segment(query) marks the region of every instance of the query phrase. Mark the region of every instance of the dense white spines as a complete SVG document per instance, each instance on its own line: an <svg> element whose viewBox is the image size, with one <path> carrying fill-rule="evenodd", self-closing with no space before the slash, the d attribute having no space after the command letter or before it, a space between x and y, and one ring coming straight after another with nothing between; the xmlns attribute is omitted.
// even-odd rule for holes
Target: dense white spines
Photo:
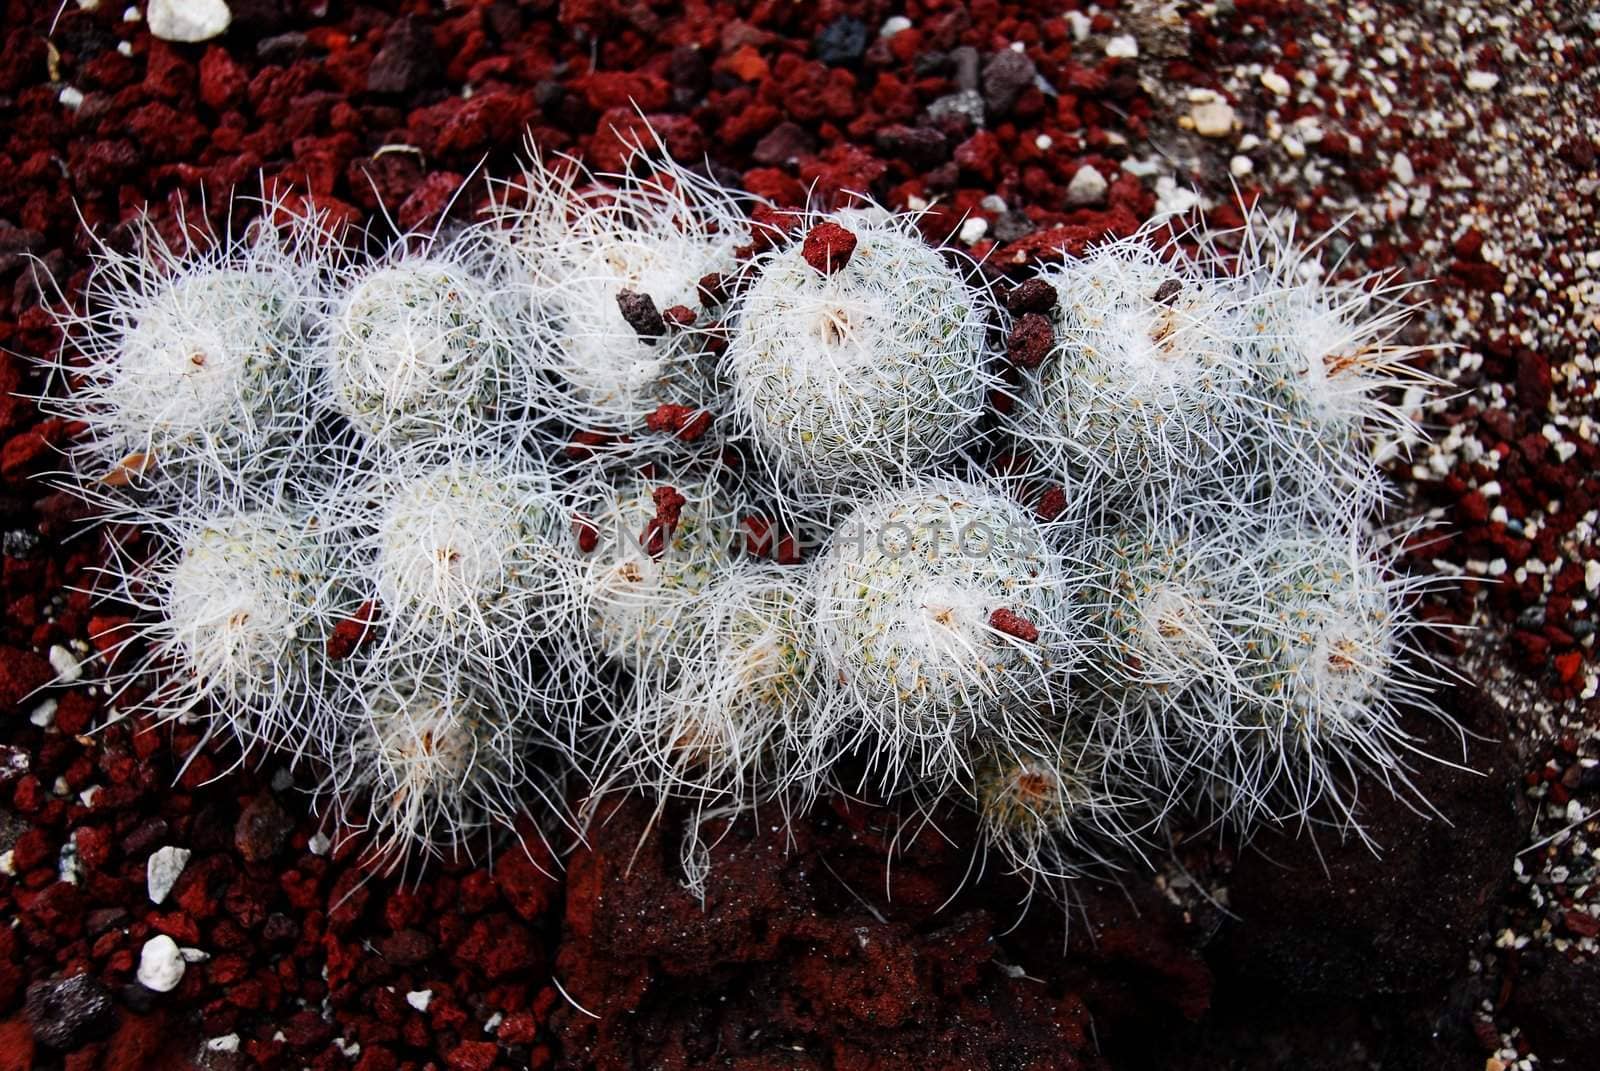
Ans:
<svg viewBox="0 0 1600 1071"><path fill-rule="evenodd" d="M615 175L607 185L578 166L552 171L536 158L520 182L522 205L510 194L496 232L525 294L532 334L542 339L548 373L560 388L550 404L579 429L620 436L646 433L649 417L665 404L697 411L716 411L723 391L716 377L717 328L726 294L700 284L709 277L733 278L742 267L734 252L750 241L750 224L732 193L665 159L645 158L641 151L633 163L649 170L649 176ZM693 315L685 324L663 314L682 309Z"/></svg>
<svg viewBox="0 0 1600 1071"><path fill-rule="evenodd" d="M695 641L684 648L665 691L648 674L618 723L622 736L613 742L619 753L609 759L627 782L646 786L658 793L692 798L703 807L748 805L802 777L798 765L816 685L817 661L808 589L792 569L746 564L726 574L704 592Z"/></svg>
<svg viewBox="0 0 1600 1071"><path fill-rule="evenodd" d="M1408 410L1442 384L1412 363L1429 349L1397 341L1412 311L1403 299L1409 287L1372 277L1343 284L1322 281L1323 267L1308 251L1297 251L1275 232L1273 221L1251 214L1238 260L1239 281L1249 294L1241 310L1240 354L1251 371L1251 392L1259 410L1251 424L1260 431L1249 444L1261 455L1256 467L1266 480L1285 484L1283 497L1307 500L1319 509L1363 513L1388 493L1374 461L1413 442L1421 434Z"/></svg>
<svg viewBox="0 0 1600 1071"><path fill-rule="evenodd" d="M1393 571L1393 550L1354 534L1291 530L1274 532L1241 550L1232 567L1214 580L1233 610L1224 626L1248 655L1235 718L1242 731L1215 738L1210 764L1224 783L1222 799L1242 819L1270 816L1280 819L1303 818L1321 798L1332 801L1343 818L1353 823L1353 784L1363 774L1376 777L1392 790L1407 786L1407 757L1416 749L1400 724L1400 706L1427 710L1439 667L1416 643L1417 623L1410 612L1417 597L1437 580L1402 576Z"/></svg>
<svg viewBox="0 0 1600 1071"><path fill-rule="evenodd" d="M87 287L85 314L62 319L70 346L55 371L77 385L70 395L45 399L47 407L88 427L71 449L80 490L111 514L142 516L149 497L187 514L220 496L238 503L249 497L270 501L274 476L292 464L311 426L302 404L312 371L302 345L308 279L317 269L313 243L286 241L261 224L245 239L217 238L176 251L169 248L146 217L139 218L134 229L136 251L124 254L101 243Z"/></svg>
<svg viewBox="0 0 1600 1071"><path fill-rule="evenodd" d="M581 596L588 623L588 637L597 653L644 675L671 673L679 664L685 652L697 643L704 625L703 592L730 567L738 517L735 509L712 481L657 476L651 479L633 478L616 485L604 481L580 498L582 506L575 524L579 531Z"/></svg>
<svg viewBox="0 0 1600 1071"><path fill-rule="evenodd" d="M1038 276L1055 289L1054 345L1036 371L1029 373L1008 421L1017 437L1048 464L1097 497L1115 501L1132 498L1161 499L1229 462L1238 434L1248 375L1234 345L1237 293L1185 260L1176 248L1157 248L1145 234L1100 245L1082 259L1046 269Z"/></svg>
<svg viewBox="0 0 1600 1071"><path fill-rule="evenodd" d="M1141 827L1140 798L1120 793L1107 770L1107 753L1103 747L1066 734L1057 745L1038 751L989 746L976 763L975 804L985 848L999 852L1009 872L1023 877L1031 888L1041 884L1055 892L1061 880L1095 869L1116 867L1120 856L1137 847Z"/></svg>
<svg viewBox="0 0 1600 1071"><path fill-rule="evenodd" d="M843 266L820 272L807 259L804 240L796 239L763 256L755 265L755 277L739 306L738 324L724 359L739 418L779 472L822 490L867 489L936 468L953 457L970 437L993 382L986 368L987 300L917 234L912 220L875 210L856 210L808 221L847 228L857 241Z"/></svg>
<svg viewBox="0 0 1600 1071"><path fill-rule="evenodd" d="M275 511L251 511L177 527L168 546L151 563L118 558L108 567L113 595L148 612L148 620L133 627L123 643L144 648L142 663L126 677L130 683L149 667L169 667L177 674L149 700L156 712L167 717L210 713L248 745L257 743L294 753L328 754L338 733L326 699L325 644L336 615L346 610L348 599L337 576L334 550L310 517Z"/></svg>
<svg viewBox="0 0 1600 1071"><path fill-rule="evenodd" d="M516 820L524 793L544 791L526 752L544 742L607 788L634 788L694 811L683 863L691 887L703 880L716 819L767 806L786 812L848 776L927 805L955 791L976 808L982 840L1020 874L1052 883L1126 848L1181 803L1235 824L1307 818L1322 799L1350 826L1358 778L1407 787L1399 703L1422 705L1437 669L1412 642L1409 604L1424 584L1395 576L1389 551L1358 533L1383 496L1379 465L1431 381L1411 367L1399 287L1323 283L1317 265L1252 215L1239 255L1152 229L1048 269L1008 295L1010 325L952 252L925 246L911 217L866 210L745 216L740 195L670 162L638 155L619 177L536 163L487 225L453 237L406 235L370 262L336 261L320 219L173 254L151 242L135 256L102 251L87 315L65 320L77 348L56 370L81 388L55 411L88 428L73 443L77 483L105 518L147 522L165 542L116 542L115 593L154 618L127 631L148 653L115 681L131 695L150 668L179 667L148 703L170 717L213 707L247 740L333 756L335 803L388 850L469 848L485 825ZM1010 439L982 482L955 481L990 401ZM990 337L1011 327L1004 393ZM759 544L768 531L791 537L777 554ZM804 554L815 532L833 533L819 554Z"/></svg>
<svg viewBox="0 0 1600 1071"><path fill-rule="evenodd" d="M393 866L403 866L409 854L474 853L482 836L494 828L512 825L525 811L524 794L537 790L526 764L531 734L517 720L495 704L493 690L444 664L422 662L393 666L360 682L363 704L346 753L335 767L336 796L347 809L342 817L353 825L363 825L349 801L366 800L366 823L375 854Z"/></svg>
<svg viewBox="0 0 1600 1071"><path fill-rule="evenodd" d="M399 253L371 267L348 269L319 335L331 406L367 438L383 446L398 446L440 436L472 436L493 441L499 428L521 413L515 406L519 382L526 381L513 352L513 342L486 285L444 253L423 255Z"/></svg>
<svg viewBox="0 0 1600 1071"><path fill-rule="evenodd" d="M576 551L567 511L543 474L512 463L450 461L406 479L381 479L369 493L380 502L374 528L366 541L371 555L371 589L384 620L381 647L398 650L452 650L480 665L526 678L525 660L535 644L569 630L577 619Z"/></svg>
<svg viewBox="0 0 1600 1071"><path fill-rule="evenodd" d="M839 688L822 717L824 726L849 746L863 743L887 786L909 779L946 785L967 767L966 748L984 734L1022 743L1049 733L1035 708L1065 702L1065 690L1057 688L1072 656L1072 624L1064 610L1067 581L1034 520L1000 492L980 486L941 481L916 483L861 506L836 531L815 566L817 628L826 674Z"/></svg>

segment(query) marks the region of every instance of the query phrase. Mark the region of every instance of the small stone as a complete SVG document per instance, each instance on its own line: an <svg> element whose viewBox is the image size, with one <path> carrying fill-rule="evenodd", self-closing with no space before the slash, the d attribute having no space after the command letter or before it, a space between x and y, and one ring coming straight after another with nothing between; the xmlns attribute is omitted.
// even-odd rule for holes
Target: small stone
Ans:
<svg viewBox="0 0 1600 1071"><path fill-rule="evenodd" d="M1084 206L1099 204L1104 201L1109 185L1104 176L1094 166L1084 165L1076 171L1066 190L1066 200L1069 205Z"/></svg>
<svg viewBox="0 0 1600 1071"><path fill-rule="evenodd" d="M797 163L814 155L816 150L815 140L807 130L795 123L786 121L778 124L755 144L751 154L753 161L767 166L784 167L794 167Z"/></svg>
<svg viewBox="0 0 1600 1071"><path fill-rule="evenodd" d="M435 82L443 71L430 29L413 16L406 16L391 23L384 35L383 43L368 68L367 87L371 92L387 94L411 94Z"/></svg>
<svg viewBox="0 0 1600 1071"><path fill-rule="evenodd" d="M293 827L293 820L273 796L263 794L246 804L236 823L234 837L235 847L247 862L256 863L268 861L281 851Z"/></svg>
<svg viewBox="0 0 1600 1071"><path fill-rule="evenodd" d="M84 101L84 94L76 88L71 86L63 86L58 95L58 99L63 106L73 111L77 111L82 105Z"/></svg>
<svg viewBox="0 0 1600 1071"><path fill-rule="evenodd" d="M1039 636L1038 628L1034 624L1012 610L1001 608L990 614L989 625L997 631L1024 642L1032 643L1037 641Z"/></svg>
<svg viewBox="0 0 1600 1071"><path fill-rule="evenodd" d="M1136 58L1139 54L1139 46L1136 38L1131 35L1118 35L1110 38L1105 47L1105 54L1108 58L1119 59L1129 59Z"/></svg>
<svg viewBox="0 0 1600 1071"><path fill-rule="evenodd" d="M1251 174L1255 168L1253 162L1249 157L1242 155L1236 155L1231 158L1229 166L1230 173L1236 178L1244 178Z"/></svg>
<svg viewBox="0 0 1600 1071"><path fill-rule="evenodd" d="M190 849L171 846L165 846L152 853L147 862L147 892L152 903L159 905L163 902L184 870L191 856Z"/></svg>
<svg viewBox="0 0 1600 1071"><path fill-rule="evenodd" d="M1048 313L1056 307L1059 299L1057 289L1042 278L1035 277L1025 281L1010 291L1006 298L1006 307L1012 313L1019 316L1028 313Z"/></svg>
<svg viewBox="0 0 1600 1071"><path fill-rule="evenodd" d="M887 39L912 27L913 23L910 19L902 15L896 15L886 19L879 31L880 37Z"/></svg>
<svg viewBox="0 0 1600 1071"><path fill-rule="evenodd" d="M181 981L186 969L186 962L177 944L170 936L160 934L149 939L143 947L136 975L138 982L153 992L160 993L171 992Z"/></svg>
<svg viewBox="0 0 1600 1071"><path fill-rule="evenodd" d="M1007 358L1019 368L1030 369L1038 367L1048 355L1054 344L1053 328L1048 317L1037 312L1030 312L1021 316L1009 334L1007 340Z"/></svg>
<svg viewBox="0 0 1600 1071"><path fill-rule="evenodd" d="M982 95L989 114L999 116L1009 113L1022 93L1034 84L1038 76L1034 63L1025 53L1007 48L994 54L982 71Z"/></svg>
<svg viewBox="0 0 1600 1071"><path fill-rule="evenodd" d="M405 997L406 1002L417 1011L425 1013L429 1006L432 996L432 990L409 991Z"/></svg>
<svg viewBox="0 0 1600 1071"><path fill-rule="evenodd" d="M1260 79L1262 85L1276 96L1287 97L1291 90L1291 84L1286 78L1272 70L1266 70L1261 74Z"/></svg>
<svg viewBox="0 0 1600 1071"><path fill-rule="evenodd" d="M37 1041L58 1051L73 1051L107 1032L115 1022L116 1011L110 994L96 978L87 974L79 974L57 981L38 981L27 987L26 1014Z"/></svg>
<svg viewBox="0 0 1600 1071"><path fill-rule="evenodd" d="M819 224L811 229L804 240L802 256L811 267L820 274L828 275L845 267L858 244L856 235L838 224L830 221Z"/></svg>
<svg viewBox="0 0 1600 1071"><path fill-rule="evenodd" d="M1190 116L1196 133L1204 137L1218 138L1226 136L1232 132L1235 121L1235 110L1225 101L1213 100L1193 105L1190 111Z"/></svg>
<svg viewBox="0 0 1600 1071"><path fill-rule="evenodd" d="M47 653L48 660L57 673L57 679L59 683L73 683L81 679L82 675L81 664L73 653L61 645L53 645Z"/></svg>
<svg viewBox="0 0 1600 1071"><path fill-rule="evenodd" d="M866 51L868 40L868 29L861 20L848 16L842 16L825 25L814 38L815 57L823 63L832 66L852 65L858 63Z"/></svg>
<svg viewBox="0 0 1600 1071"><path fill-rule="evenodd" d="M151 35L163 40L184 43L202 42L218 36L226 31L231 22L231 12L227 3L222 0L150 0L146 11Z"/></svg>
<svg viewBox="0 0 1600 1071"><path fill-rule="evenodd" d="M1496 87L1500 79L1498 74L1481 70L1474 70L1467 73L1464 83L1468 89L1477 92L1486 92Z"/></svg>
<svg viewBox="0 0 1600 1071"><path fill-rule="evenodd" d="M987 234L989 225L987 220L980 216L971 216L964 221L958 233L959 240L965 244L971 245L981 240Z"/></svg>
<svg viewBox="0 0 1600 1071"><path fill-rule="evenodd" d="M1397 180L1403 185L1409 186L1415 181L1415 172L1412 163L1403 151L1395 155L1391 164L1391 170Z"/></svg>
<svg viewBox="0 0 1600 1071"><path fill-rule="evenodd" d="M623 288L616 296L617 305L623 318L642 339L649 340L665 335L666 325L650 295Z"/></svg>

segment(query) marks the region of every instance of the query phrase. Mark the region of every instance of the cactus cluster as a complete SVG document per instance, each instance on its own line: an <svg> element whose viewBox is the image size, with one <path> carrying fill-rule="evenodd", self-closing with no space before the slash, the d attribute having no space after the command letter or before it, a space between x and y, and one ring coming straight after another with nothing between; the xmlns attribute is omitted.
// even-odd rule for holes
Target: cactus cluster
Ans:
<svg viewBox="0 0 1600 1071"><path fill-rule="evenodd" d="M1358 777L1404 789L1410 744L1398 707L1421 705L1443 669L1418 650L1410 607L1426 585L1394 570L1396 541L1370 532L1384 495L1379 458L1415 431L1393 392L1428 387L1395 339L1406 310L1394 288L1319 282L1315 262L1254 215L1233 248L1155 227L1048 266L1013 286L921 238L918 219L866 204L835 211L782 212L643 149L622 176L542 159L494 190L484 220L449 236L404 234L363 260L328 222L273 206L245 235L173 252L146 222L134 252L103 251L80 313L64 315L56 409L82 426L66 477L109 521L137 523L144 535L117 543L106 592L140 609L111 662L122 694L167 716L208 716L250 745L286 750L318 766L333 817L368 832L385 857L470 848L481 832L626 789L689 805L683 877L698 885L718 820L761 806L789 814L829 789L969 807L978 844L1034 884L1127 863L1170 814L1250 825L1303 819L1325 798L1348 826Z"/></svg>

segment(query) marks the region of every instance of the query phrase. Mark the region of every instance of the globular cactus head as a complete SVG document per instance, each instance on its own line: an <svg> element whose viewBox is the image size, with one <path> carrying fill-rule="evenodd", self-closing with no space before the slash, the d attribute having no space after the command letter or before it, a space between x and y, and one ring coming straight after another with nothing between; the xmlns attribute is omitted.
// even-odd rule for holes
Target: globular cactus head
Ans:
<svg viewBox="0 0 1600 1071"><path fill-rule="evenodd" d="M681 428L698 414L718 412L723 389L716 376L717 355L726 337L721 326L730 287L742 269L736 250L749 243L750 225L734 193L673 162L657 147L635 149L627 174L597 176L578 165L548 167L537 157L503 196L493 230L523 294L528 332L538 339L545 373L557 390L545 402L577 428L614 437L639 437L655 431L686 439Z"/></svg>
<svg viewBox="0 0 1600 1071"><path fill-rule="evenodd" d="M1421 435L1411 414L1443 384L1416 363L1431 347L1404 344L1399 339L1414 309L1404 300L1411 287L1376 275L1341 284L1328 281L1315 251L1295 248L1291 224L1287 238L1277 232L1281 223L1254 212L1247 219L1236 269L1247 297L1241 307L1240 355L1249 369L1256 412L1250 444L1261 456L1255 468L1268 480L1284 485L1280 500L1303 499L1325 511L1366 513L1388 493L1374 462L1400 451Z"/></svg>
<svg viewBox="0 0 1600 1071"><path fill-rule="evenodd" d="M131 684L152 667L171 675L145 702L153 714L166 718L208 713L247 746L258 743L297 756L307 752L327 757L337 737L336 715L328 702L325 646L337 615L348 610L349 596L337 575L338 549L310 516L296 511L258 510L174 523L153 558L134 558L120 551L105 568L111 582L109 594L147 612L118 645L144 646L144 660L126 676Z"/></svg>
<svg viewBox="0 0 1600 1071"><path fill-rule="evenodd" d="M533 794L559 813L559 796L535 781L528 761L531 740L538 735L501 705L495 690L444 660L421 659L409 665L390 663L380 672L352 681L353 727L347 749L335 766L329 785L346 825L369 836L372 854L391 868L405 866L417 856L475 855L496 829L515 826Z"/></svg>
<svg viewBox="0 0 1600 1071"><path fill-rule="evenodd" d="M782 785L795 774L794 761L805 729L817 670L814 633L808 611L809 592L791 569L748 566L724 576L705 590L704 620L698 645L683 658L669 691L644 700L658 711L644 731L641 749L678 792L704 798L726 797L739 802Z"/></svg>
<svg viewBox="0 0 1600 1071"><path fill-rule="evenodd" d="M579 591L587 626L587 641L597 657L610 659L642 676L668 677L702 640L706 589L732 565L739 511L714 481L656 471L654 476L599 480L576 496L581 505L574 521L579 548Z"/></svg>
<svg viewBox="0 0 1600 1071"><path fill-rule="evenodd" d="M1082 258L1042 269L1038 277L1048 289L1032 286L1042 312L1024 313L1050 341L1035 369L1021 369L1023 384L1006 417L1006 426L1052 473L1109 502L1160 502L1178 489L1238 463L1232 459L1246 398L1247 374L1235 349L1237 292L1187 260L1174 247L1158 245L1150 234L1141 234L1099 245Z"/></svg>
<svg viewBox="0 0 1600 1071"><path fill-rule="evenodd" d="M76 491L98 504L101 514L142 520L168 510L183 512L224 499L242 508L250 501L272 502L278 495L277 485L304 447L312 425L302 403L314 371L302 347L310 284L323 256L304 232L315 230L316 219L283 233L259 223L241 237L199 234L182 220L186 245L173 249L150 218L140 215L133 226L134 250L125 253L100 243L85 292L85 312L61 317L67 346L52 372L75 388L41 400L46 408L87 426L71 446Z"/></svg>
<svg viewBox="0 0 1600 1071"><path fill-rule="evenodd" d="M1434 577L1408 577L1394 572L1392 544L1374 543L1355 529L1342 532L1291 528L1271 530L1242 545L1230 566L1214 577L1220 601L1228 607L1221 626L1241 647L1241 662L1230 732L1213 734L1202 761L1216 776L1212 803L1240 825L1263 818L1300 819L1323 799L1354 826L1354 786L1362 776L1374 777L1394 791L1409 787L1408 759L1417 749L1402 726L1401 708L1438 711L1430 696L1447 671L1418 644L1420 626L1410 609L1421 593L1440 582Z"/></svg>
<svg viewBox="0 0 1600 1071"><path fill-rule="evenodd" d="M815 489L826 491L870 488L933 469L952 459L970 438L994 381L986 366L985 340L989 315L988 299L919 236L911 219L868 208L805 218L795 237L758 258L724 361L738 418L772 467Z"/></svg>
<svg viewBox="0 0 1600 1071"><path fill-rule="evenodd" d="M821 716L846 745L864 744L887 786L905 777L946 785L967 765L965 755L973 741L994 737L1020 747L1044 730L1036 710L1066 703L1064 680L1073 652L1067 579L1034 518L991 487L950 481L921 481L861 504L835 533L815 564L816 616L825 677L837 690Z"/></svg>
<svg viewBox="0 0 1600 1071"><path fill-rule="evenodd" d="M984 846L1001 854L1009 872L1025 879L1031 888L1042 887L1060 894L1063 880L1114 868L1119 858L1139 849L1141 829L1148 821L1138 797L1119 788L1106 762L1106 750L1069 732L1051 745L1034 750L987 744L975 763L974 800Z"/></svg>
<svg viewBox="0 0 1600 1071"><path fill-rule="evenodd" d="M347 419L365 440L380 447L402 447L432 438L473 436L487 443L514 434L528 372L489 285L461 262L470 259L445 244L413 253L402 240L384 257L370 264L347 265L339 274L317 337L330 408Z"/></svg>

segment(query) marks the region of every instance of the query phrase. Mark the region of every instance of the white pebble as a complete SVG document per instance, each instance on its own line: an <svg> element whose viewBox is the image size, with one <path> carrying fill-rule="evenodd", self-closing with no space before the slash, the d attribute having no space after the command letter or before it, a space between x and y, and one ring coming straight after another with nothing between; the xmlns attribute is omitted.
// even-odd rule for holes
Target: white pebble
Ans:
<svg viewBox="0 0 1600 1071"><path fill-rule="evenodd" d="M163 902L183 872L191 856L189 849L172 846L164 846L152 853L147 861L147 890L151 902L158 905Z"/></svg>
<svg viewBox="0 0 1600 1071"><path fill-rule="evenodd" d="M1066 16L1074 41L1081 43L1087 39L1092 29L1092 23L1090 17L1079 11L1069 11Z"/></svg>
<svg viewBox="0 0 1600 1071"><path fill-rule="evenodd" d="M1234 155L1230 161L1229 169L1231 174L1237 178L1243 178L1251 174L1254 169L1253 163L1249 157L1242 155Z"/></svg>
<svg viewBox="0 0 1600 1071"><path fill-rule="evenodd" d="M47 728L53 724L58 707L58 701L53 698L47 698L34 708L29 717L30 722L35 726L41 728Z"/></svg>
<svg viewBox="0 0 1600 1071"><path fill-rule="evenodd" d="M1491 72L1479 70L1469 71L1465 78L1465 85L1470 90L1478 92L1486 92L1494 88L1499 83L1499 76Z"/></svg>
<svg viewBox="0 0 1600 1071"><path fill-rule="evenodd" d="M230 1053L237 1052L240 1046L240 1037L235 1032L206 1040L206 1047L209 1051L221 1053Z"/></svg>
<svg viewBox="0 0 1600 1071"><path fill-rule="evenodd" d="M131 5L125 9L123 16L123 21L127 23L139 23L142 19L142 14L136 6Z"/></svg>
<svg viewBox="0 0 1600 1071"><path fill-rule="evenodd" d="M134 53L132 43L125 40L118 43L116 50L122 56L131 58Z"/></svg>
<svg viewBox="0 0 1600 1071"><path fill-rule="evenodd" d="M912 20L902 15L895 15L885 20L880 29L880 37L889 38L912 27Z"/></svg>
<svg viewBox="0 0 1600 1071"><path fill-rule="evenodd" d="M72 86L65 86L59 91L58 98L61 104L70 110L75 111L80 108L84 100L84 93Z"/></svg>
<svg viewBox="0 0 1600 1071"><path fill-rule="evenodd" d="M1391 164L1391 170L1397 180L1403 185L1410 186L1415 178L1414 168L1406 153L1400 152L1395 155Z"/></svg>
<svg viewBox="0 0 1600 1071"><path fill-rule="evenodd" d="M57 678L60 683L73 683L82 678L82 668L77 658L66 647L59 645L53 645L49 650L47 656L50 663L57 673Z"/></svg>
<svg viewBox="0 0 1600 1071"><path fill-rule="evenodd" d="M1584 581L1586 589L1591 593L1600 592L1600 560L1590 560L1585 563Z"/></svg>
<svg viewBox="0 0 1600 1071"><path fill-rule="evenodd" d="M1094 166L1084 165L1076 171L1066 190L1066 200L1069 205L1080 206L1098 204L1105 198L1109 183Z"/></svg>
<svg viewBox="0 0 1600 1071"><path fill-rule="evenodd" d="M1232 132L1235 119L1234 109L1226 101L1212 100L1192 106L1190 113L1190 118L1197 133L1204 137L1215 138L1225 136Z"/></svg>
<svg viewBox="0 0 1600 1071"><path fill-rule="evenodd" d="M988 221L980 216L970 216L962 225L959 232L959 239L964 243L970 245L976 243L984 237L988 229Z"/></svg>
<svg viewBox="0 0 1600 1071"><path fill-rule="evenodd" d="M1260 79L1262 85L1275 95L1281 97L1287 97L1292 89L1288 80L1274 70L1266 70L1261 74Z"/></svg>
<svg viewBox="0 0 1600 1071"><path fill-rule="evenodd" d="M1035 139L1035 146L1040 151L1047 151L1053 146L1053 140L1049 135L1043 134L1039 134Z"/></svg>
<svg viewBox="0 0 1600 1071"><path fill-rule="evenodd" d="M409 1005L419 1012L426 1012L431 1001L432 993L431 989L407 992L405 999Z"/></svg>
<svg viewBox="0 0 1600 1071"><path fill-rule="evenodd" d="M331 845L330 839L325 833L318 831L309 838L307 848L313 855L320 856L326 855Z"/></svg>
<svg viewBox="0 0 1600 1071"><path fill-rule="evenodd" d="M1120 35L1110 38L1105 47L1105 55L1110 58L1136 58L1139 54L1139 49L1137 41L1132 35Z"/></svg>
<svg viewBox="0 0 1600 1071"><path fill-rule="evenodd" d="M163 40L188 43L207 41L225 32L231 21L231 12L224 0L151 0L146 11L152 35Z"/></svg>
<svg viewBox="0 0 1600 1071"><path fill-rule="evenodd" d="M138 981L148 989L162 993L169 992L179 984L186 970L186 963L175 941L169 936L163 934L150 938L143 947L136 976Z"/></svg>

